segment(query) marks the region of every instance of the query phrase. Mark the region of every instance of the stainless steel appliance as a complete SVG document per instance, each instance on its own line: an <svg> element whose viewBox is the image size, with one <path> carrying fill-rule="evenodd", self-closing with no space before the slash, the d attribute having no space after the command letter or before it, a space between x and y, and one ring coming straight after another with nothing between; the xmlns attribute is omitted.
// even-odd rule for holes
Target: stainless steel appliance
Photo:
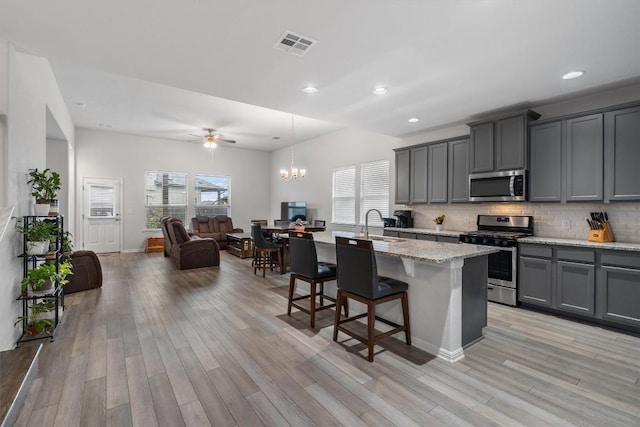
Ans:
<svg viewBox="0 0 640 427"><path fill-rule="evenodd" d="M510 171L504 171L476 174L469 175L469 200L473 202L496 201L512 202L517 201L525 201L527 196L526 191L526 170L512 170Z"/></svg>
<svg viewBox="0 0 640 427"><path fill-rule="evenodd" d="M412 210L397 210L392 214L397 217L396 227L400 228L413 228Z"/></svg>
<svg viewBox="0 0 640 427"><path fill-rule="evenodd" d="M517 297L517 238L533 235L533 216L526 216L477 215L477 230L460 235L459 241L465 243L500 247L500 252L488 255L488 300L514 306L516 305Z"/></svg>

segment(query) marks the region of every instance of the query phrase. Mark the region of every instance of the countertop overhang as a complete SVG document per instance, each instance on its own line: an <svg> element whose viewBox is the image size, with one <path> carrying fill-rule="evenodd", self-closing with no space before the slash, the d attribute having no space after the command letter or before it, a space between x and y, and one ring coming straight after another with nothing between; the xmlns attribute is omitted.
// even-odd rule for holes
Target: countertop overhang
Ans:
<svg viewBox="0 0 640 427"><path fill-rule="evenodd" d="M589 248L596 249L617 250L625 251L640 252L640 244L635 243L613 242L593 242L586 240L569 239L545 237L539 237L536 236L532 237L519 238L517 243L524 244L556 245L563 246L569 246Z"/></svg>
<svg viewBox="0 0 640 427"><path fill-rule="evenodd" d="M389 256L409 259L438 264L496 253L500 250L495 247L477 245L462 243L449 243L381 236L373 236L372 234L371 238L375 252ZM362 238L357 233L334 231L332 232L320 232L314 233L314 240L318 243L335 245L335 237L338 236L350 238Z"/></svg>

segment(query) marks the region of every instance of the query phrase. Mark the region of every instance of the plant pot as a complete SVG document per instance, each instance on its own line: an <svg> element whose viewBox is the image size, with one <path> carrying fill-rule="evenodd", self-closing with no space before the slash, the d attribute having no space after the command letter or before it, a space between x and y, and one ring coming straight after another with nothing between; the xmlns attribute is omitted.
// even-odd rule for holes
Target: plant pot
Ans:
<svg viewBox="0 0 640 427"><path fill-rule="evenodd" d="M30 287L28 293L29 296L37 296L48 295L53 293L55 289L54 284L54 282L47 280L43 286L38 288L39 289L34 289Z"/></svg>
<svg viewBox="0 0 640 427"><path fill-rule="evenodd" d="M48 216L49 214L50 208L50 204L48 203L36 203L34 206L34 215L37 216Z"/></svg>
<svg viewBox="0 0 640 427"><path fill-rule="evenodd" d="M31 241L27 241L26 251L27 255L41 255L46 254L49 250L50 240L46 240L44 241L37 241L33 242Z"/></svg>
<svg viewBox="0 0 640 427"><path fill-rule="evenodd" d="M57 216L59 213L59 200L55 199L52 199L48 202L50 202L50 206L48 214L51 216Z"/></svg>
<svg viewBox="0 0 640 427"><path fill-rule="evenodd" d="M436 232L440 232L442 228L442 224L435 224L435 230Z"/></svg>

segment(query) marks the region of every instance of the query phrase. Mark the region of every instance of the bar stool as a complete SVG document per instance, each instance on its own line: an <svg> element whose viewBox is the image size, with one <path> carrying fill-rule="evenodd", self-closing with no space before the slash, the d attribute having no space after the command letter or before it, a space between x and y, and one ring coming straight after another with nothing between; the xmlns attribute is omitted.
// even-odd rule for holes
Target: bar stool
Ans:
<svg viewBox="0 0 640 427"><path fill-rule="evenodd" d="M328 281L336 280L336 264L325 262L318 262L317 255L312 233L298 232L289 232L290 273L288 307L287 314L291 315L292 306L303 312L310 314L310 326L315 328L315 312L335 307L336 299L328 296L324 295L324 283ZM310 283L310 293L307 295L294 297L296 279ZM297 301L309 299L309 308L298 304ZM324 303L326 299L332 303L325 305ZM315 304L319 296L319 307ZM319 285L319 293L316 286ZM345 305L345 315L347 314Z"/></svg>
<svg viewBox="0 0 640 427"><path fill-rule="evenodd" d="M399 280L377 275L377 265L372 241L340 237L336 237L337 279L338 287L333 340L337 342L338 332L340 331L368 345L368 361L372 363L374 356L373 350L375 343L394 334L404 331L407 345L411 345L410 325L407 294L408 284ZM401 298L404 325L400 325L375 315L375 309L376 305ZM356 316L341 318L340 312L342 305L346 303L350 298L367 306L367 312ZM343 324L360 319L367 316L367 337L363 337L350 330L346 329ZM375 319L393 327L393 329L383 333L375 334Z"/></svg>
<svg viewBox="0 0 640 427"><path fill-rule="evenodd" d="M261 231L261 224L251 224L251 234L254 244L254 258L252 264L254 268L254 274L256 274L257 269L262 269L262 277L265 278L266 269L269 268L272 272L275 267L279 267L282 272L282 264L281 245L272 242L268 242L264 237ZM275 263L274 254L277 254L277 264Z"/></svg>

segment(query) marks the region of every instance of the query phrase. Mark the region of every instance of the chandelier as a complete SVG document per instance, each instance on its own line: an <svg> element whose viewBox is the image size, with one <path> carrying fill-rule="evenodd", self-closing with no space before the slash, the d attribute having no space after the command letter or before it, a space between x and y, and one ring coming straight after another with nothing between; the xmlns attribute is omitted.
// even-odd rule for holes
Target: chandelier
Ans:
<svg viewBox="0 0 640 427"><path fill-rule="evenodd" d="M291 154L291 162L289 170L283 169L280 170L280 176L284 181L290 182L298 179L299 178L304 178L306 174L306 169L299 169L294 167L294 116L292 113L291 136L291 146L290 150Z"/></svg>

